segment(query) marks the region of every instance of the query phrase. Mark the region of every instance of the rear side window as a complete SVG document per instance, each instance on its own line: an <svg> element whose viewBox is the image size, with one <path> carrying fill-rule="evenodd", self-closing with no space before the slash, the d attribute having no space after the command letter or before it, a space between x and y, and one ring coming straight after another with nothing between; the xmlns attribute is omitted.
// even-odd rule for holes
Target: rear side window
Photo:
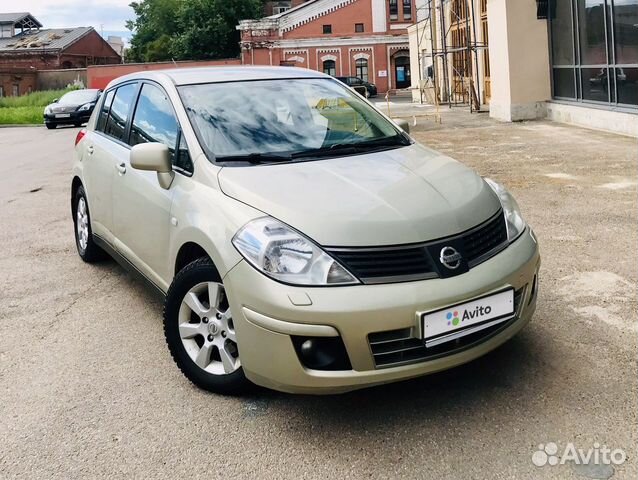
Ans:
<svg viewBox="0 0 638 480"><path fill-rule="evenodd" d="M124 141L124 136L131 104L133 102L137 86L136 84L129 84L118 88L113 99L106 125L104 132L108 135L118 140Z"/></svg>
<svg viewBox="0 0 638 480"><path fill-rule="evenodd" d="M115 91L113 89L107 93L104 101L100 110L99 115L97 122L96 129L98 131L104 131L108 116L110 110L114 95Z"/></svg>

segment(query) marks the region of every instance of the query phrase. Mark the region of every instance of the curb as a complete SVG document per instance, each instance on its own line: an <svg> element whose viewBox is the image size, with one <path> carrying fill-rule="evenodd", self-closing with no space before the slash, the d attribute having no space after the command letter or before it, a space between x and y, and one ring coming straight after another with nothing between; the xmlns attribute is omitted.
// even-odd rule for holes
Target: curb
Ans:
<svg viewBox="0 0 638 480"><path fill-rule="evenodd" d="M29 128L39 127L43 127L46 125L42 124L8 124L4 125L0 125L0 128L18 128L22 127Z"/></svg>

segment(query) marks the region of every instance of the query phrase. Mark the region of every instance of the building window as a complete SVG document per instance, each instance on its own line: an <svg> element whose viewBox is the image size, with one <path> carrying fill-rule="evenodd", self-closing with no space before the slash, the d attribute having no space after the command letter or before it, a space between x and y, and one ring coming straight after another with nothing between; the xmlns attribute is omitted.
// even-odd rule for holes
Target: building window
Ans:
<svg viewBox="0 0 638 480"><path fill-rule="evenodd" d="M404 20L411 20L412 18L412 0L403 0L403 16Z"/></svg>
<svg viewBox="0 0 638 480"><path fill-rule="evenodd" d="M355 32L358 33L363 33L364 31L364 24L362 23L356 23L355 26Z"/></svg>
<svg viewBox="0 0 638 480"><path fill-rule="evenodd" d="M356 70L356 77L357 77L363 81L367 82L368 80L368 60L363 58L359 59L357 59L355 64Z"/></svg>
<svg viewBox="0 0 638 480"><path fill-rule="evenodd" d="M331 34L332 32L332 25L323 25L323 34Z"/></svg>
<svg viewBox="0 0 638 480"><path fill-rule="evenodd" d="M0 86L0 98L4 97L4 87L2 86Z"/></svg>
<svg viewBox="0 0 638 480"><path fill-rule="evenodd" d="M326 75L336 76L336 61L332 60L327 60L323 62L323 73L328 74Z"/></svg>
<svg viewBox="0 0 638 480"><path fill-rule="evenodd" d="M638 14L638 0L550 0L550 35L552 66L552 79L553 97L563 99L602 104L638 107Z"/></svg>
<svg viewBox="0 0 638 480"><path fill-rule="evenodd" d="M14 29L13 25L9 24L2 24L4 25L0 25L0 38L10 38L14 36Z"/></svg>
<svg viewBox="0 0 638 480"><path fill-rule="evenodd" d="M389 8L390 20L397 20L398 18L398 0L389 0Z"/></svg>
<svg viewBox="0 0 638 480"><path fill-rule="evenodd" d="M20 94L20 89L19 84L13 84L12 87L12 96L19 96Z"/></svg>

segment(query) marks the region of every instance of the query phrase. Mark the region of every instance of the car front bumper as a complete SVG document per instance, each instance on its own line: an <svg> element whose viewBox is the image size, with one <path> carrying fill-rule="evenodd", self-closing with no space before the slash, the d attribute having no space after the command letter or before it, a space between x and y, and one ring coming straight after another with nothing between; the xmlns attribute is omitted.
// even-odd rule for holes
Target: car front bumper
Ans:
<svg viewBox="0 0 638 480"><path fill-rule="evenodd" d="M537 242L529 228L515 242L489 260L456 277L402 283L318 288L289 286L273 281L242 260L223 279L229 298L238 340L241 361L247 378L259 385L284 392L322 394L338 393L415 377L447 369L470 361L487 353L511 338L529 322L535 310L538 287L537 282L540 259ZM451 349L449 354L436 355L396 366L377 367L368 334L409 329L417 339L421 328L420 313L464 302L512 286L517 293L516 316L489 334L464 348ZM332 371L308 369L302 364L292 341L292 336L322 337L340 335L353 369Z"/></svg>
<svg viewBox="0 0 638 480"><path fill-rule="evenodd" d="M47 124L63 125L79 123L86 123L90 119L92 111L77 111L73 112L69 112L61 114L44 114L44 123ZM67 117L59 117L56 115L70 115Z"/></svg>

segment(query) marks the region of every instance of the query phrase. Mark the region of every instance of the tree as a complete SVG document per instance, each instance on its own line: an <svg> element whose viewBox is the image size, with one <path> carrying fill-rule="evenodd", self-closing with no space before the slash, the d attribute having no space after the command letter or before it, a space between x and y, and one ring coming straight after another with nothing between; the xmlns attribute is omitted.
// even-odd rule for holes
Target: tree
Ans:
<svg viewBox="0 0 638 480"><path fill-rule="evenodd" d="M188 0L142 0L130 4L135 14L136 18L127 22L127 28L134 32L128 57L133 62L147 62L167 60L171 59L170 45L172 37L176 34L178 27L178 20L177 13L182 2Z"/></svg>
<svg viewBox="0 0 638 480"><path fill-rule="evenodd" d="M262 15L264 0L142 0L131 4L136 16L135 20L127 22L127 27L134 32L128 57L132 61L144 62L174 60L193 60L231 58L239 56L239 44L240 36L235 27L241 19L258 18Z"/></svg>

